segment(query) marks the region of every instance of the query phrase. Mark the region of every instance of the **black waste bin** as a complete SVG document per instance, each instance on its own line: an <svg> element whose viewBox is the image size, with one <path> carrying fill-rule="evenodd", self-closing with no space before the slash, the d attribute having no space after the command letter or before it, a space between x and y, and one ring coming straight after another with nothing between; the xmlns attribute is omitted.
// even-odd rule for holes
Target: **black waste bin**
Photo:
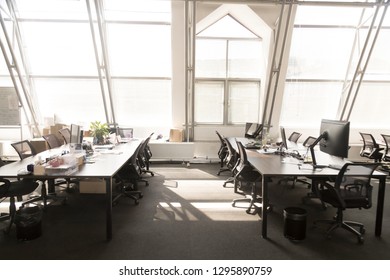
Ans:
<svg viewBox="0 0 390 280"><path fill-rule="evenodd" d="M306 210L298 207L289 207L284 209L284 236L289 239L295 241L299 241L305 239L306 233L306 220L307 214Z"/></svg>
<svg viewBox="0 0 390 280"><path fill-rule="evenodd" d="M16 210L15 219L16 231L17 239L25 241L34 239L40 237L42 233L42 209L38 206L31 207L26 207L20 208L17 212Z"/></svg>

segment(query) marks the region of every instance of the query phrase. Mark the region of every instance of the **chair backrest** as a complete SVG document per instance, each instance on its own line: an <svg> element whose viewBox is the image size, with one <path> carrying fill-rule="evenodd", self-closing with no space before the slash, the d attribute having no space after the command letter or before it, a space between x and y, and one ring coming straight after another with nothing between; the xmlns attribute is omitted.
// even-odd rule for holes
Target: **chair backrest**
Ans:
<svg viewBox="0 0 390 280"><path fill-rule="evenodd" d="M305 147L309 147L315 142L317 138L310 136L308 137L307 137L303 143L304 148Z"/></svg>
<svg viewBox="0 0 390 280"><path fill-rule="evenodd" d="M16 151L21 159L23 159L37 154L35 148L34 148L29 140L24 140L22 141L16 142L11 144L11 145Z"/></svg>
<svg viewBox="0 0 390 280"><path fill-rule="evenodd" d="M64 140L65 144L67 144L71 142L71 132L68 128L64 128L57 131L60 133Z"/></svg>
<svg viewBox="0 0 390 280"><path fill-rule="evenodd" d="M237 166L237 170L241 170L247 166L250 166L250 163L248 161L247 154L245 148L241 142L240 141L236 141L238 149L239 161L239 162Z"/></svg>
<svg viewBox="0 0 390 280"><path fill-rule="evenodd" d="M232 171L236 164L239 159L239 155L233 147L227 138L224 138L224 141L226 145L228 152L227 156L226 157L226 166Z"/></svg>
<svg viewBox="0 0 390 280"><path fill-rule="evenodd" d="M148 144L150 141L150 140L154 133L151 133L150 136L149 136L140 144L140 148L138 154L139 160L143 161L147 161L150 159L151 155L150 148L148 148Z"/></svg>
<svg viewBox="0 0 390 280"><path fill-rule="evenodd" d="M372 134L359 132L360 136L361 135L363 142L363 146L360 152L360 156L365 157L378 159L381 155L379 152L380 149L378 144L377 144L375 139Z"/></svg>
<svg viewBox="0 0 390 280"><path fill-rule="evenodd" d="M343 208L370 208L372 204L372 187L370 183L371 181L372 175L375 170L379 165L379 163L346 163L341 169L335 181L334 188L336 190L337 194L342 201Z"/></svg>
<svg viewBox="0 0 390 280"><path fill-rule="evenodd" d="M302 134L298 132L292 132L288 139L290 142L297 143L298 140Z"/></svg>
<svg viewBox="0 0 390 280"><path fill-rule="evenodd" d="M377 144L375 139L372 134L359 132L362 138L363 142L363 149L371 149L378 148L378 144Z"/></svg>
<svg viewBox="0 0 390 280"><path fill-rule="evenodd" d="M218 155L221 160L224 160L226 158L228 151L226 145L226 144L223 138L224 138L217 130L216 133L220 142L220 147L218 151Z"/></svg>
<svg viewBox="0 0 390 280"><path fill-rule="evenodd" d="M43 137L48 145L50 149L56 148L61 146L62 145L61 143L58 139L56 135L52 134L46 134L48 135L44 135Z"/></svg>
<svg viewBox="0 0 390 280"><path fill-rule="evenodd" d="M386 146L383 156L383 160L386 161L390 161L390 135L381 134L381 135L383 138L386 145Z"/></svg>

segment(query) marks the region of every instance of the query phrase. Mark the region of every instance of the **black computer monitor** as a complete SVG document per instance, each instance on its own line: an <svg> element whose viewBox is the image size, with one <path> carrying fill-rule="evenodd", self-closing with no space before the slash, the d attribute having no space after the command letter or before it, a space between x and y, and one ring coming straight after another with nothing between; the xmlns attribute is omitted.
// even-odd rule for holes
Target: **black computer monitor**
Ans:
<svg viewBox="0 0 390 280"><path fill-rule="evenodd" d="M75 124L71 124L71 139L71 143L81 144L83 136L81 132L81 128L80 126Z"/></svg>
<svg viewBox="0 0 390 280"><path fill-rule="evenodd" d="M283 148L284 147L287 151L288 147L287 138L286 139L285 128L281 126L280 125L280 130L282 141Z"/></svg>
<svg viewBox="0 0 390 280"><path fill-rule="evenodd" d="M259 136L260 136L261 132L262 132L263 126L262 124L254 123L246 123L245 133L245 137L248 138L255 138Z"/></svg>
<svg viewBox="0 0 390 280"><path fill-rule="evenodd" d="M315 145L319 144L321 151L330 155L342 158L348 158L349 142L350 122L346 121L342 121L334 120L323 119L321 122L320 135L314 143L310 147L313 162L313 166L317 166L315 157L314 148Z"/></svg>

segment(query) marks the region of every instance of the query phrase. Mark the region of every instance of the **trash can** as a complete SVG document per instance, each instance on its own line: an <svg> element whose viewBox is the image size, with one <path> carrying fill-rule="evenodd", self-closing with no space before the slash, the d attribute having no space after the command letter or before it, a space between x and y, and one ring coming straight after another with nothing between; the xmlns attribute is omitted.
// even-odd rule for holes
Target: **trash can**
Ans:
<svg viewBox="0 0 390 280"><path fill-rule="evenodd" d="M31 207L23 207L16 211L15 218L16 231L17 239L23 241L32 240L37 238L41 236L42 232L42 212L41 208L37 206Z"/></svg>
<svg viewBox="0 0 390 280"><path fill-rule="evenodd" d="M289 239L295 241L299 241L305 239L306 233L306 220L307 214L306 210L298 207L289 207L284 209L284 236Z"/></svg>

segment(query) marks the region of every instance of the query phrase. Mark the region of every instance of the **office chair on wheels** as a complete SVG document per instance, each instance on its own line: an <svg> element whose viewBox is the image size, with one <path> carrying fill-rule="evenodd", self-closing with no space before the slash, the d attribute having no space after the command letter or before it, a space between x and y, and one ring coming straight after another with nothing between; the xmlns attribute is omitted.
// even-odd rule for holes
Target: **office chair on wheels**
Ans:
<svg viewBox="0 0 390 280"><path fill-rule="evenodd" d="M58 131L61 135L63 139L65 144L67 144L71 143L71 131L67 128L63 128Z"/></svg>
<svg viewBox="0 0 390 280"><path fill-rule="evenodd" d="M360 152L360 157L365 157L369 159L373 159L376 162L380 162L382 159L383 155L381 152L384 148L380 148L372 134L359 132L362 138L363 142L363 146Z"/></svg>
<svg viewBox="0 0 390 280"><path fill-rule="evenodd" d="M236 203L243 202L248 202L249 204L246 211L249 214L257 214L262 207L262 198L260 193L259 195L258 186L262 178L261 174L252 167L247 158L247 154L243 145L239 140L237 143L239 154L239 161L236 166L236 173L234 177L234 192L239 194L238 187L240 184L242 189L244 184L251 185L251 194L243 198L234 199L231 206L235 207ZM240 193L245 195L245 192Z"/></svg>
<svg viewBox="0 0 390 280"><path fill-rule="evenodd" d="M370 183L372 175L380 163L346 163L341 169L337 176L336 180L333 184L327 183L323 183L319 191L321 196L322 201L331 205L337 209L337 214L333 220L323 220L315 221L315 224L322 223L329 224L330 226L326 233L327 237L330 238L333 231L340 227L356 235L359 243L363 243L365 230L363 224L351 221L345 221L343 218L343 212L347 209L355 208L360 209L369 209L372 205L372 187Z"/></svg>
<svg viewBox="0 0 390 280"><path fill-rule="evenodd" d="M141 168L138 161L139 157L139 154L145 140L143 140L138 146L127 164L124 165L119 171L115 177L115 188L117 192L112 201L114 205L118 203L119 198L125 196L134 200L135 204L139 204L139 199L143 198L143 193L138 190L138 183L143 181L147 187L149 185L148 181L142 178L141 174L142 174Z"/></svg>
<svg viewBox="0 0 390 280"><path fill-rule="evenodd" d="M53 149L62 146L62 144L55 134L47 134L42 136L46 142L49 148L49 149Z"/></svg>
<svg viewBox="0 0 390 280"><path fill-rule="evenodd" d="M302 134L298 132L292 132L288 138L288 141L295 143L297 143L298 139L300 138Z"/></svg>
<svg viewBox="0 0 390 280"><path fill-rule="evenodd" d="M381 134L381 135L383 138L386 146L385 147L382 160L386 162L390 162L390 135Z"/></svg>
<svg viewBox="0 0 390 280"><path fill-rule="evenodd" d="M142 174L147 173L151 175L152 176L154 176L154 174L150 169L149 171L150 165L150 160L152 156L152 153L148 144L151 138L154 133L151 133L143 142L141 147L140 148L139 152L138 157L137 159L140 167L140 173Z"/></svg>
<svg viewBox="0 0 390 280"><path fill-rule="evenodd" d="M236 173L236 166L239 160L239 155L233 147L232 145L227 138L224 138L224 141L226 145L228 152L228 153L225 159L225 164L226 166L230 171L232 175L232 176L225 180L224 184L223 182L223 187L226 187L228 183L229 185L230 183L234 184L234 177Z"/></svg>
<svg viewBox="0 0 390 280"><path fill-rule="evenodd" d="M5 233L9 233L12 226L14 222L16 211L16 201L22 201L22 197L30 194L34 192L38 187L39 183L32 179L26 179L11 181L4 178L0 178L0 202L8 198L9 200L9 213L0 215L0 221L10 220L8 227L5 231ZM33 198L27 200L23 202L21 207L23 207L27 204L32 203L38 200L37 198ZM0 158L0 167L4 165L3 161Z"/></svg>
<svg viewBox="0 0 390 280"><path fill-rule="evenodd" d="M228 149L224 140L224 138L217 130L216 133L220 142L220 147L218 151L218 157L220 160L220 169L217 174L218 176L223 172L229 171L231 170L227 167L225 165L226 158L228 154Z"/></svg>
<svg viewBox="0 0 390 280"><path fill-rule="evenodd" d="M34 147L29 140L22 140L24 141L14 142L16 143L11 143L11 146L14 148L18 155L21 160L22 160L28 157L36 155L37 153Z"/></svg>

